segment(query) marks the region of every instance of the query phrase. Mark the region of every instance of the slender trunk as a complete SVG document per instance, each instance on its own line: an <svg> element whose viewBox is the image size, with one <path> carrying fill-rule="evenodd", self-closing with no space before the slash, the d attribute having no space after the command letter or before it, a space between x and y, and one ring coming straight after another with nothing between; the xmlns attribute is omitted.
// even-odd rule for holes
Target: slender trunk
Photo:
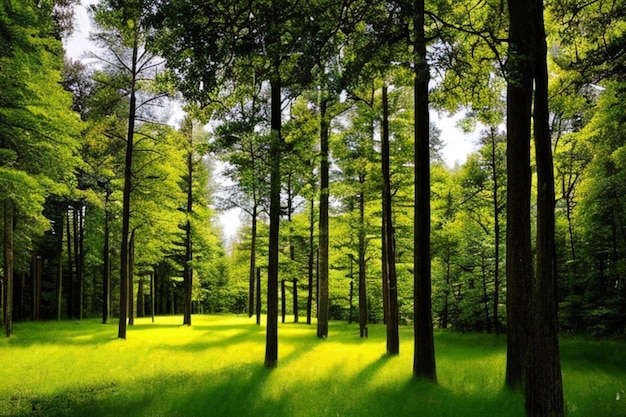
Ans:
<svg viewBox="0 0 626 417"><path fill-rule="evenodd" d="M192 322L191 316L192 314L192 299L193 277L192 261L193 259L193 249L191 223L191 217L193 210L193 133L190 128L188 135L189 147L187 157L187 191L186 214L187 218L185 226L185 246L184 281L184 293L183 310L184 312L183 325L191 326Z"/></svg>
<svg viewBox="0 0 626 417"><path fill-rule="evenodd" d="M286 297L285 284L285 280L281 280L281 322L285 324L286 308Z"/></svg>
<svg viewBox="0 0 626 417"><path fill-rule="evenodd" d="M548 93L547 50L543 14L543 2L534 0L532 13L533 55L534 73L535 77L534 118L535 151L537 171L537 227L536 231L537 245L536 273L533 288L533 295L531 323L532 328L526 377L526 414L535 417L564 417L563 394L558 335L557 278L557 269L555 239L555 197L551 139L549 124Z"/></svg>
<svg viewBox="0 0 626 417"><path fill-rule="evenodd" d="M278 295L279 227L281 206L280 202L281 180L280 164L282 151L281 124L281 83L278 75L271 82L271 123L270 156L270 217L268 274L267 320L266 339L265 368L276 368L278 361Z"/></svg>
<svg viewBox="0 0 626 417"><path fill-rule="evenodd" d="M110 295L111 285L110 262L110 221L109 206L110 192L107 185L105 197L104 239L103 246L103 288L102 311L102 323L107 325L110 313Z"/></svg>
<svg viewBox="0 0 626 417"><path fill-rule="evenodd" d="M294 323L298 323L299 321L299 317L298 298L298 294L297 279L293 279L293 305Z"/></svg>
<svg viewBox="0 0 626 417"><path fill-rule="evenodd" d="M384 84L382 92L383 109L382 160L383 188L383 218L386 226L385 231L386 237L384 250L386 254L386 265L388 281L388 299L389 313L387 325L387 354L394 355L399 354L399 314L397 288L395 245L395 233L393 223L392 212L390 166L390 149L388 99L388 87Z"/></svg>
<svg viewBox="0 0 626 417"><path fill-rule="evenodd" d="M318 303L318 312L317 337L325 339L328 335L329 296L329 200L329 122L327 113L328 99L324 96L320 101L320 140L321 162L320 173L319 238L319 248Z"/></svg>
<svg viewBox="0 0 626 417"><path fill-rule="evenodd" d="M353 266L354 260L353 256L350 253L349 258L350 262L349 277L350 275L349 291L349 299L348 297L349 305L349 317L348 324L352 324L353 320L354 302L353 304L354 296L354 275L353 277L354 270Z"/></svg>
<svg viewBox="0 0 626 417"><path fill-rule="evenodd" d="M250 256L249 269L249 289L248 310L249 318L254 314L255 292L256 255L257 226L257 211L258 209L256 200L256 196L254 196L255 201L254 201L251 215L252 219L252 223L251 232L252 233L251 240Z"/></svg>
<svg viewBox="0 0 626 417"><path fill-rule="evenodd" d="M126 148L124 171L124 182L122 204L122 238L120 252L120 298L118 334L118 338L126 339L126 335L128 314L128 304L129 292L128 288L129 276L129 251L130 229L130 202L132 186L132 165L134 142L135 121L136 111L136 84L138 53L138 41L137 36L135 36L132 54L131 81L130 97L128 121Z"/></svg>
<svg viewBox="0 0 626 417"><path fill-rule="evenodd" d="M359 218L358 241L358 289L359 311L359 317L360 337L362 338L366 336L367 323L368 319L367 298L366 269L366 240L365 217L364 185L361 181L359 200ZM383 273L383 304L385 309L387 293L385 290L386 286L386 273Z"/></svg>
<svg viewBox="0 0 626 417"><path fill-rule="evenodd" d="M311 324L312 313L313 295L313 287L314 265L315 258L314 241L315 215L314 209L315 207L315 202L313 198L311 200L310 214L309 241L308 270L308 284L307 307L307 324Z"/></svg>
<svg viewBox="0 0 626 417"><path fill-rule="evenodd" d="M78 286L79 300L79 307L78 316L79 320L83 320L84 308L84 292L85 294L84 285L84 215L85 205L81 202L79 204L78 219L78 246L77 267L77 275L79 287Z"/></svg>
<svg viewBox="0 0 626 417"><path fill-rule="evenodd" d="M67 309L68 309L68 316L71 320L74 316L75 294L74 287L75 289L74 274L73 252L72 245L72 235L71 230L72 220L70 216L69 206L66 215L66 234L68 257L68 279L70 290ZM33 274L35 274L35 264L33 264Z"/></svg>
<svg viewBox="0 0 626 417"><path fill-rule="evenodd" d="M13 228L14 218L13 220L14 212L13 202L9 199L5 199L4 204L4 277L3 275L4 282L4 323L5 333L8 338L13 334L13 284L14 262L14 232Z"/></svg>
<svg viewBox="0 0 626 417"><path fill-rule="evenodd" d="M256 324L260 326L261 320L261 269L260 267L256 267Z"/></svg>
<svg viewBox="0 0 626 417"><path fill-rule="evenodd" d="M507 360L505 385L511 389L521 389L524 383L529 325L529 303L531 299L532 267L530 211L531 178L530 159L530 127L532 88L532 76L529 61L528 27L527 22L529 14L526 2L509 0L510 28L510 38L508 63L507 106L507 207L506 262L507 292Z"/></svg>
<svg viewBox="0 0 626 417"><path fill-rule="evenodd" d="M424 0L417 0L415 4L414 29L414 68L415 72L414 89L415 110L414 115L415 137L415 157L414 236L414 354L413 375L418 378L436 381L436 370L432 318L430 240L430 179L428 85L430 77L428 64L426 60L426 39L424 31L425 17Z"/></svg>

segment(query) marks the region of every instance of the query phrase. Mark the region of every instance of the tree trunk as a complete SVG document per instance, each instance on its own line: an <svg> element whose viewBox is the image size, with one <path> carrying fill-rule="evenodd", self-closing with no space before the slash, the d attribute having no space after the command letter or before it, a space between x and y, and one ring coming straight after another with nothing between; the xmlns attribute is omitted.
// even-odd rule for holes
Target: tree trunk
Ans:
<svg viewBox="0 0 626 417"><path fill-rule="evenodd" d="M72 240L71 225L73 224L72 219L70 216L69 206L66 215L66 237L67 241L68 261L68 275L69 288L70 292L67 305L68 318L74 318L75 294L74 266L73 257ZM33 263L33 274L35 274L35 263Z"/></svg>
<svg viewBox="0 0 626 417"><path fill-rule="evenodd" d="M254 314L255 292L255 284L256 262L256 251L257 229L257 215L258 208L255 195L254 197L255 201L254 201L251 215L252 219L251 235L250 261L249 272L249 289L248 310L249 318Z"/></svg>
<svg viewBox="0 0 626 417"><path fill-rule="evenodd" d="M187 196L186 209L186 214L187 218L185 226L185 248L184 278L183 325L191 326L192 322L191 318L192 310L193 268L192 270L193 251L191 221L191 217L193 209L193 131L191 127L187 133L188 139L187 170L187 187L186 192Z"/></svg>
<svg viewBox="0 0 626 417"><path fill-rule="evenodd" d="M315 202L313 198L311 198L310 216L309 239L308 271L308 284L307 307L307 324L311 324L312 315L313 293L313 282L315 257L314 242L315 214L314 212Z"/></svg>
<svg viewBox="0 0 626 417"><path fill-rule="evenodd" d="M136 111L136 82L138 55L138 40L136 35L132 51L131 84L126 147L124 171L124 181L122 205L122 236L120 252L120 289L118 337L125 340L128 315L128 304L129 292L128 288L129 276L129 251L130 229L130 202L132 186L132 165L134 142L135 121Z"/></svg>
<svg viewBox="0 0 626 417"><path fill-rule="evenodd" d="M285 280L281 280L281 322L285 324L286 308L286 295Z"/></svg>
<svg viewBox="0 0 626 417"><path fill-rule="evenodd" d="M4 277L4 290L3 294L4 298L4 323L5 333L8 338L13 334L13 284L14 262L14 232L13 228L14 218L13 220L14 212L13 202L9 199L5 199L4 204Z"/></svg>
<svg viewBox="0 0 626 417"><path fill-rule="evenodd" d="M532 268L530 210L531 177L530 162L530 127L532 88L532 77L529 59L528 28L528 11L527 2L509 0L510 28L510 41L508 57L507 111L507 209L506 260L507 294L507 347L506 386L512 389L523 388L529 330L529 303L531 299Z"/></svg>
<svg viewBox="0 0 626 417"><path fill-rule="evenodd" d="M261 269L260 267L256 267L256 324L260 326L261 320Z"/></svg>
<svg viewBox="0 0 626 417"><path fill-rule="evenodd" d="M293 279L293 305L294 323L298 323L299 321L299 317L298 298L298 294L297 279Z"/></svg>
<svg viewBox="0 0 626 417"><path fill-rule="evenodd" d="M414 42L414 68L415 72L414 89L415 110L414 114L415 136L415 175L414 182L415 186L414 207L414 356L413 373L415 377L436 381L436 371L432 320L430 238L430 181L428 85L430 77L428 64L426 60L426 40L424 31L425 17L424 0L416 0L415 5L415 15L413 20L415 33Z"/></svg>
<svg viewBox="0 0 626 417"><path fill-rule="evenodd" d="M543 16L543 2L534 0L531 28L534 39L532 51L535 81L534 110L534 128L537 174L537 246L536 273L533 288L533 297L531 323L532 328L526 379L526 414L535 417L564 417L563 395L558 336L557 287L557 269L555 239L555 203L554 176L550 130L549 125L547 56L546 39Z"/></svg>
<svg viewBox="0 0 626 417"><path fill-rule="evenodd" d="M386 254L386 265L388 284L388 300L389 314L387 324L387 354L391 355L395 355L399 354L399 314L397 288L397 281L395 260L395 233L393 224L392 213L390 168L390 150L388 102L388 87L384 84L382 92L383 109L382 138L382 164L383 186L383 220L386 227L384 228L386 236L384 250Z"/></svg>
<svg viewBox="0 0 626 417"><path fill-rule="evenodd" d="M281 182L280 164L282 151L281 122L281 84L278 75L271 82L271 125L270 154L270 216L268 274L267 318L266 339L265 368L276 368L278 360L278 294L279 228L281 206L280 202Z"/></svg>
<svg viewBox="0 0 626 417"><path fill-rule="evenodd" d="M366 331L368 319L367 296L366 271L366 240L365 217L365 208L364 185L361 181L359 200L359 218L358 241L358 289L359 311L359 318L360 338L366 337ZM388 294L385 290L387 281L386 278L386 271L383 271L383 308L386 309L386 299ZM386 259L383 256L383 261Z"/></svg>
<svg viewBox="0 0 626 417"><path fill-rule="evenodd" d="M137 296L137 308L136 315L138 318L141 317L145 317L145 313L144 290L144 279L142 275L139 279L138 285Z"/></svg>
<svg viewBox="0 0 626 417"><path fill-rule="evenodd" d="M61 224L59 228L60 234L59 239L60 245L58 253L58 266L59 264L57 287L57 307L57 321L61 321L62 313L61 311L62 307L63 281L62 253L63 251L63 237L64 231L63 222L64 216L61 214L60 219ZM22 284L22 310L24 307L24 284Z"/></svg>
<svg viewBox="0 0 626 417"><path fill-rule="evenodd" d="M318 308L317 337L325 339L328 335L329 297L329 220L329 122L327 114L328 99L324 96L320 101L320 146L321 156L320 179L320 195L319 245Z"/></svg>
<svg viewBox="0 0 626 417"><path fill-rule="evenodd" d="M111 284L110 261L110 224L109 201L111 192L109 190L107 182L107 187L105 191L104 235L103 250L103 287L102 310L102 323L107 325L110 314L110 298Z"/></svg>

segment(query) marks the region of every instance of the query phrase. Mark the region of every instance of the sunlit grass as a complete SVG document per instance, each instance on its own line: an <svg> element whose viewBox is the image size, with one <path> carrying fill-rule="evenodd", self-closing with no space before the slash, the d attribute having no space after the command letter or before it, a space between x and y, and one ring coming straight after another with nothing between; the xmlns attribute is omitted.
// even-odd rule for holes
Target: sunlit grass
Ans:
<svg viewBox="0 0 626 417"><path fill-rule="evenodd" d="M328 339L317 339L315 326L289 323L279 325L279 366L272 370L264 369L265 329L254 324L254 320L239 316L193 316L193 327L181 326L182 317L157 317L156 324L141 318L129 329L127 340L118 340L116 324L104 325L89 320L81 322L17 323L14 338L0 340L0 416L269 416L273 417L372 416L388 417L401 416L501 417L524 416L521 395L503 390L505 362L505 338L488 335L446 333L436 333L438 385L416 380L412 377L413 338L411 328L401 328L400 356L385 356L385 330L383 326L370 326L369 339L360 339L357 326L333 321ZM626 355L623 343L564 340L563 345L563 365L568 416L626 416L626 398L616 401L616 393L626 389Z"/></svg>

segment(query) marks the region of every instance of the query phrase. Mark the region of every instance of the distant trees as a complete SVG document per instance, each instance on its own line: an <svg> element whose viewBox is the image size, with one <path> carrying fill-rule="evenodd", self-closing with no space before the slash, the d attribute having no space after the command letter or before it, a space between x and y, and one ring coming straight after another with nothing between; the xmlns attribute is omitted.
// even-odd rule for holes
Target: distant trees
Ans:
<svg viewBox="0 0 626 417"><path fill-rule="evenodd" d="M76 158L77 139L81 126L79 118L71 110L71 95L60 85L63 62L63 53L59 35L64 29L52 19L54 3L38 6L30 3L10 4L5 2L0 7L0 23L2 42L0 49L0 63L2 70L0 78L0 198L3 203L3 318L5 333L9 337L13 332L13 317L16 312L15 305L14 281L17 271L26 271L36 255L30 236L42 234L47 228L47 221L43 215L45 200L50 196L69 195L73 184L73 171L80 161Z"/></svg>

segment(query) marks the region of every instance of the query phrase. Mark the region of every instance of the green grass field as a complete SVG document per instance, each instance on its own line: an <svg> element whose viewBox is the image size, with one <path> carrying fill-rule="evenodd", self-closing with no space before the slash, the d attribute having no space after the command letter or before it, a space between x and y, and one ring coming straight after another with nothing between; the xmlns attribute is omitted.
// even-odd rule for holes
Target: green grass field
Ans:
<svg viewBox="0 0 626 417"><path fill-rule="evenodd" d="M157 317L155 323L140 318L129 330L127 340L117 340L117 325L103 325L91 320L79 322L16 323L14 338L0 340L0 416L220 416L316 417L345 416L391 417L398 416L503 417L524 416L522 396L503 389L505 362L505 339L489 335L436 333L438 385L415 381L412 377L412 328L401 328L401 354L395 357L385 356L385 330L383 326L371 325L368 339L359 339L357 326L332 321L328 340L316 339L316 327L303 324L280 324L279 329L279 366L272 370L264 369L265 331L250 319L239 316L194 316L192 328L181 326L182 317ZM567 416L614 417L626 416L626 343L617 341L598 342L581 339L565 339L562 343L562 361Z"/></svg>

